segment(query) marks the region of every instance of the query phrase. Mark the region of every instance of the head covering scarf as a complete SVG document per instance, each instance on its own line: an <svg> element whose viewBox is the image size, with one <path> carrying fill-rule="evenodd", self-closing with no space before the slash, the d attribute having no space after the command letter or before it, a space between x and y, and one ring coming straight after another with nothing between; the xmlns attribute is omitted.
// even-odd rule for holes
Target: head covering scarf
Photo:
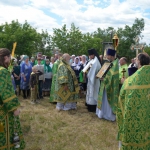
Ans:
<svg viewBox="0 0 150 150"><path fill-rule="evenodd" d="M26 54L23 58L24 62L27 58L29 58Z"/></svg>
<svg viewBox="0 0 150 150"><path fill-rule="evenodd" d="M45 72L52 72L52 70L49 64L46 64L47 59L48 60L47 58L44 64L44 68Z"/></svg>
<svg viewBox="0 0 150 150"><path fill-rule="evenodd" d="M75 57L74 62L72 65L73 66L79 66L81 64L80 61L79 57ZM76 65L76 59L78 59L78 63Z"/></svg>

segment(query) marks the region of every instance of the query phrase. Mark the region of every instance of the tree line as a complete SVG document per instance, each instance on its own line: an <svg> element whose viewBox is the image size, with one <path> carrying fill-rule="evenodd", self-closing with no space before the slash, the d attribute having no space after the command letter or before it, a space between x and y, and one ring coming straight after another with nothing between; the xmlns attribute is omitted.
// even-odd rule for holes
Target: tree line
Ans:
<svg viewBox="0 0 150 150"><path fill-rule="evenodd" d="M137 35L142 36L142 32L144 28L145 23L143 18L140 19L136 18L132 26L125 25L125 27L123 28L114 29L114 27L108 27L107 29L103 29L99 28L95 31L92 33L86 32L88 33L82 33L78 26L77 28L74 23L72 23L70 29L67 29L67 27L65 23L61 28L55 28L53 29L53 33L54 34L50 35L47 30L43 30L39 33L36 28L33 27L26 21L22 24L17 21L19 20L14 20L10 23L1 24L0 27L0 47L6 47L10 49L11 50L14 42L17 42L17 45L15 53L18 55L26 54L30 56L34 55L38 52L41 52L46 55L52 55L54 49L60 49L62 53L66 53L78 55L87 54L87 50L91 48L95 48L98 52L99 54L103 54L103 42L112 42L112 38L114 33L118 33L117 34L119 38L118 54L120 57L123 56L127 57L129 59L135 57L135 52L131 51L130 48L131 44L134 43L133 37L134 39ZM148 44L145 49L146 52L150 54L150 48Z"/></svg>

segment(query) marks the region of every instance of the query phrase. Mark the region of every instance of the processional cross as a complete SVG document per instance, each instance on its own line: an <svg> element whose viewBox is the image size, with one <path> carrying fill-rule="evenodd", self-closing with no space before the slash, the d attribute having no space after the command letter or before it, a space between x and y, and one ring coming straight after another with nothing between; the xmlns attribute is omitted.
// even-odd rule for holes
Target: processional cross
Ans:
<svg viewBox="0 0 150 150"><path fill-rule="evenodd" d="M137 36L134 38L135 44L132 43L131 47L129 48L133 51L136 50L136 57L138 55L139 51L143 52L144 48L144 46L147 44L143 43L139 43L140 39L139 36Z"/></svg>

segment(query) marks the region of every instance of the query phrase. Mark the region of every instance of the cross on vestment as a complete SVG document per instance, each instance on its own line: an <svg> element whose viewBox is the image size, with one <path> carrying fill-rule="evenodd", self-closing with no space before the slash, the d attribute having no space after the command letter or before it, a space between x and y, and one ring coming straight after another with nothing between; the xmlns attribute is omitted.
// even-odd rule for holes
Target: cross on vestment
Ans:
<svg viewBox="0 0 150 150"><path fill-rule="evenodd" d="M122 71L121 71L123 74L123 79L125 77L125 73L126 71L124 67Z"/></svg>

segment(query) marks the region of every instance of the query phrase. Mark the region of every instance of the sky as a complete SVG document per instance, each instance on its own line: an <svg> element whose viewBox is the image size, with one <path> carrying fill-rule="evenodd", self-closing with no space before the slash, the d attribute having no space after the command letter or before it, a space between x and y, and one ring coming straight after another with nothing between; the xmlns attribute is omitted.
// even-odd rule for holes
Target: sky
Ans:
<svg viewBox="0 0 150 150"><path fill-rule="evenodd" d="M76 27L79 27L83 34L89 32L91 33L97 30L97 28L106 29L109 27L113 27L116 29L120 27L123 28L127 25L132 26L136 18L144 18L145 23L145 27L142 33L143 37L140 42L146 42L146 44L150 44L150 0L16 0L0 0L0 24L4 24L6 22L10 23L13 20L17 20L21 23L24 23L26 19L30 25L36 28L39 32L43 29L48 31L51 35L53 32L53 28L61 28L65 23L69 30L71 23L74 23Z"/></svg>

